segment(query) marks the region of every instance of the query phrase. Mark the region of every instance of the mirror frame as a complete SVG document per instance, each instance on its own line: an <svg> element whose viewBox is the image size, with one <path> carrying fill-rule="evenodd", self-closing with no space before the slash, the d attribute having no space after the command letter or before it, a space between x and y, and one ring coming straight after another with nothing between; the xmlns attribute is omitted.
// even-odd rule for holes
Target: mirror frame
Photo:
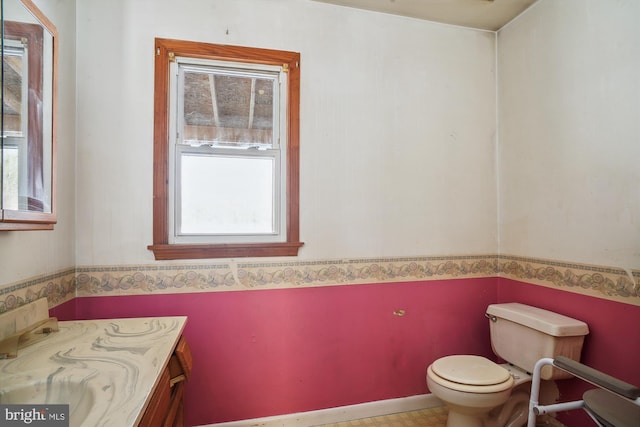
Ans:
<svg viewBox="0 0 640 427"><path fill-rule="evenodd" d="M53 230L54 225L57 221L56 208L56 143L57 125L56 121L57 113L57 84L58 62L58 34L55 26L31 0L19 0L21 3L52 37L52 95L50 100L43 99L43 103L51 103L51 160L51 212L3 209L0 202L0 231L21 230ZM31 146L33 142L30 135L27 145ZM27 106L29 113L32 107ZM3 21L2 32L5 28ZM27 125L31 127L31 120ZM0 175L0 184L3 179ZM27 80L32 80L30 75ZM4 41L4 33L1 37Z"/></svg>

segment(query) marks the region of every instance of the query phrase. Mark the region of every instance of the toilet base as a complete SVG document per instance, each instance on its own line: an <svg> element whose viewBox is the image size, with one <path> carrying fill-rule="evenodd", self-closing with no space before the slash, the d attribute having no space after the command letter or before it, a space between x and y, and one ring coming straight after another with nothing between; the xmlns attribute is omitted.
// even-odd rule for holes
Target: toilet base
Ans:
<svg viewBox="0 0 640 427"><path fill-rule="evenodd" d="M448 410L447 427L525 427L528 417L528 407L530 396L529 388L531 382L526 382L514 388L511 393L506 402L493 408L463 406L441 398L445 403ZM551 390L555 387L555 383L551 381L545 381ZM438 391L437 387L433 388Z"/></svg>

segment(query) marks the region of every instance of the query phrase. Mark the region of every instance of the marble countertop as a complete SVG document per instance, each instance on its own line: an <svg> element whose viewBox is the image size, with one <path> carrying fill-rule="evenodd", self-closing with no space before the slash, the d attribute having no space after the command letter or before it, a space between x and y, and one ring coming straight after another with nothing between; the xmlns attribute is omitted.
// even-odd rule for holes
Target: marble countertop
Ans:
<svg viewBox="0 0 640 427"><path fill-rule="evenodd" d="M76 427L125 427L138 425L161 373L181 335L186 321L186 317L156 317L121 319L73 321L58 322L59 331L51 333L47 338L19 351L17 358L0 361L0 404L52 404L61 403L70 405L70 426Z"/></svg>

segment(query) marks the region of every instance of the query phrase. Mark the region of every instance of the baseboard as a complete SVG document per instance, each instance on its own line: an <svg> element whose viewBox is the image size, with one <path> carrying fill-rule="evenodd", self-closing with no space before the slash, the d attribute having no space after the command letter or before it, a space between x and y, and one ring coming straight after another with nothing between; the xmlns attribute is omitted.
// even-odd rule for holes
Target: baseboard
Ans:
<svg viewBox="0 0 640 427"><path fill-rule="evenodd" d="M253 419L205 425L199 427L308 427L340 422L389 414L437 407L445 405L439 399L431 394L421 395L378 401L320 410Z"/></svg>

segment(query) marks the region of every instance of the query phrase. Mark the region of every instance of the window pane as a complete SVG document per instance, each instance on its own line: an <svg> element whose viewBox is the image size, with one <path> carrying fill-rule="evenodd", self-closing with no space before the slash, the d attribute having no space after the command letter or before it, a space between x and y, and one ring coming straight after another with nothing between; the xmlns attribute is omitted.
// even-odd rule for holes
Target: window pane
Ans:
<svg viewBox="0 0 640 427"><path fill-rule="evenodd" d="M211 143L215 145L247 147L254 146L269 148L273 145L273 118L275 77L242 74L236 75L186 68L184 72L184 118L184 142Z"/></svg>
<svg viewBox="0 0 640 427"><path fill-rule="evenodd" d="M17 147L6 146L2 148L2 159L3 163L2 168L2 209L19 210L19 191L18 182L19 172L18 167L19 151Z"/></svg>
<svg viewBox="0 0 640 427"><path fill-rule="evenodd" d="M268 157L233 157L210 155L198 155L183 152L181 156L181 220L179 234L271 234L276 232L274 224L274 202L275 194L274 171L275 159Z"/></svg>
<svg viewBox="0 0 640 427"><path fill-rule="evenodd" d="M0 96L2 97L3 119L3 135L13 135L17 136L22 135L23 129L23 120L22 116L24 112L23 96L26 90L26 80L22 78L26 68L25 61L25 48L14 48L5 46L3 58L3 87ZM19 43L15 41L6 40L6 43Z"/></svg>

